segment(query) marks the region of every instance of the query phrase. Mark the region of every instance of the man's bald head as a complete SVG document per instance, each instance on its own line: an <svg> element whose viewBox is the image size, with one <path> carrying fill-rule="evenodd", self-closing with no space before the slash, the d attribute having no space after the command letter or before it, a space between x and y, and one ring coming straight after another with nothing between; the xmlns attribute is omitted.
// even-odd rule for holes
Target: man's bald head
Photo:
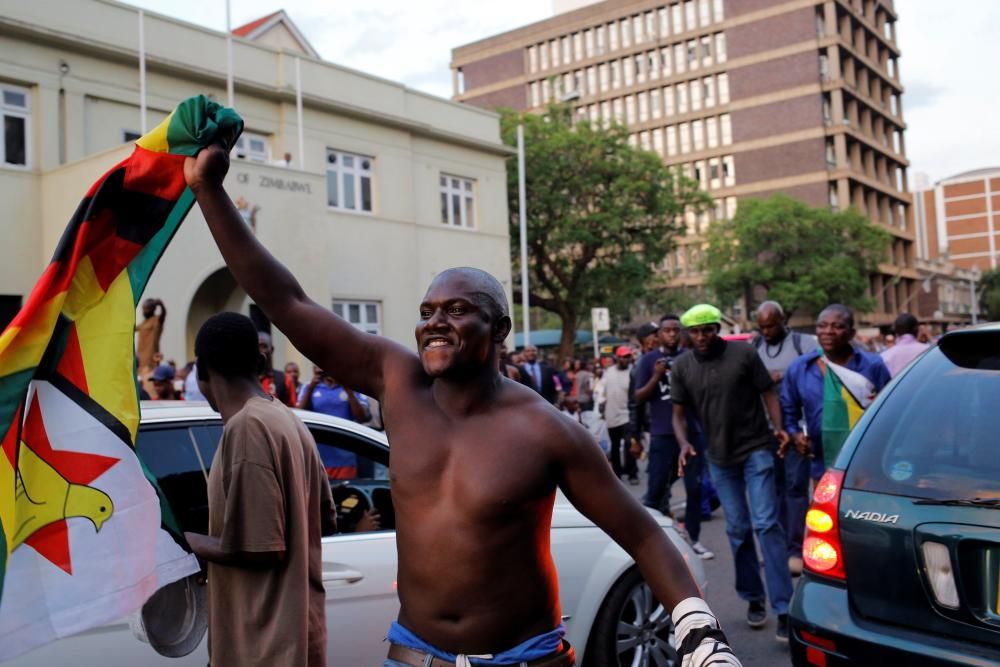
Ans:
<svg viewBox="0 0 1000 667"><path fill-rule="evenodd" d="M787 334L785 312L779 303L775 301L765 301L758 307L756 320L760 331L766 342L773 345L781 342Z"/></svg>
<svg viewBox="0 0 1000 667"><path fill-rule="evenodd" d="M507 297L501 284L494 276L480 269L472 267L455 267L441 272L433 279L431 287L448 281L457 280L464 282L470 293L480 307L490 314L491 321L495 322L505 317L510 317Z"/></svg>

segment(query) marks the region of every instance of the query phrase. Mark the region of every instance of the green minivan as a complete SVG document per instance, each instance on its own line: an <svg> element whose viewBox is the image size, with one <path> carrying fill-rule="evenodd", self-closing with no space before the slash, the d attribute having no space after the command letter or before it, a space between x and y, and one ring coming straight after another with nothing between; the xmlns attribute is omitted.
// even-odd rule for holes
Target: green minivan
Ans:
<svg viewBox="0 0 1000 667"><path fill-rule="evenodd" d="M807 521L803 552L804 570L793 598L790 613L791 658L795 666L834 667L843 665L942 666L1000 666L1000 323L949 333L911 365L882 392L853 431L834 464L816 486Z"/></svg>

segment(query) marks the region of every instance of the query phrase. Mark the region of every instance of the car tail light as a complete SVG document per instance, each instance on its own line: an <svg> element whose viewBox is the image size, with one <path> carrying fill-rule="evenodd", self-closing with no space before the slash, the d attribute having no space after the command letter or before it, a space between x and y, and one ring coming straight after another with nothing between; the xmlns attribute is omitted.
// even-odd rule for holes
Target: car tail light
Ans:
<svg viewBox="0 0 1000 667"><path fill-rule="evenodd" d="M839 501L844 475L842 470L828 469L815 488L812 503L806 517L806 530L803 545L803 564L811 572L844 581L846 577L844 569L838 522Z"/></svg>
<svg viewBox="0 0 1000 667"><path fill-rule="evenodd" d="M922 543L922 549L927 578L930 584L934 596L938 604L948 608L955 609L959 608L959 598L953 571L950 552L947 546L938 542L929 541Z"/></svg>

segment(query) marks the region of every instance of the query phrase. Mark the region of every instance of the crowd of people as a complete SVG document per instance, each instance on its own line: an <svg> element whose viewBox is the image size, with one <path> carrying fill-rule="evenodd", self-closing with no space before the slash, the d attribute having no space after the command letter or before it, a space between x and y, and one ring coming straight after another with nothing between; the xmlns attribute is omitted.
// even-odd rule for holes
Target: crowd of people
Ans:
<svg viewBox="0 0 1000 667"><path fill-rule="evenodd" d="M829 373L851 392L862 411L888 382L928 348L929 335L912 314L902 313L886 337L875 340L858 337L852 310L836 303L824 309L816 321L815 335L791 330L781 304L768 300L756 312L757 332L747 341L722 336L722 314L717 308L702 303L682 315L668 314L637 329L635 346L618 346L611 360L572 359L559 365L540 360L534 346L505 356L509 376L523 382L589 429L599 439L606 433L605 449L615 475L628 484L640 484L638 460L646 460L647 486L642 503L671 516L671 486L682 479L686 497L684 513L676 517L694 552L705 560L715 555L700 542L701 521L722 504L734 561L737 593L748 603L747 621L752 628L767 625L767 599L777 619L777 640L787 641L787 615L794 576L801 574L804 531L811 487L835 459L849 429L836 428L823 418ZM763 556L763 579L757 551Z"/></svg>

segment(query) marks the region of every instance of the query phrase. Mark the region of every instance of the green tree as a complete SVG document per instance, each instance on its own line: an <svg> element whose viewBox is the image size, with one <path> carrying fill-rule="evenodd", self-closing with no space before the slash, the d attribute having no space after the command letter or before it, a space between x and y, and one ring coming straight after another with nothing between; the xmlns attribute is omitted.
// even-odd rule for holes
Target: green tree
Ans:
<svg viewBox="0 0 1000 667"><path fill-rule="evenodd" d="M979 306L985 316L992 320L1000 320L1000 269L993 269L982 274L978 287L981 291L980 302Z"/></svg>
<svg viewBox="0 0 1000 667"><path fill-rule="evenodd" d="M561 322L560 356L572 355L576 330L588 316L590 307L608 307L619 318L650 290L654 266L662 262L681 229L677 221L687 207L698 209L708 204L708 197L699 191L696 183L668 169L657 155L629 146L627 130L620 124L605 128L585 120L574 122L566 105L552 105L544 115L503 111L500 125L504 142L516 146L516 125L524 124L529 284L531 304L556 314ZM519 211L517 161L515 156L507 162L511 247L515 302L521 300Z"/></svg>
<svg viewBox="0 0 1000 667"><path fill-rule="evenodd" d="M829 303L841 303L861 311L874 309L874 299L867 294L870 273L874 272L887 251L890 235L854 209L842 212L832 212L825 208L815 208L783 194L777 194L767 199L752 199L741 202L734 217L717 223L711 228L705 258L709 285L725 304L744 296L752 309L754 293L762 287L768 298L780 302L789 314L796 311L815 315Z"/></svg>

